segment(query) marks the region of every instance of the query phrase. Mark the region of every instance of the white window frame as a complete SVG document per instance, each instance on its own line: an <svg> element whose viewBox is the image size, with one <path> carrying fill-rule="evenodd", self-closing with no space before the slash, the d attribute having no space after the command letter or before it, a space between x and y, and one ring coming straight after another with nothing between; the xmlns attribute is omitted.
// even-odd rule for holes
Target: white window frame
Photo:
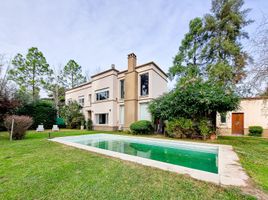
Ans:
<svg viewBox="0 0 268 200"><path fill-rule="evenodd" d="M110 96L109 88L108 90L107 88L105 89L95 91L95 100L98 101L102 101L109 100ZM107 92L108 96L107 94L108 97L104 99L100 100L97 99L98 94L103 92Z"/></svg>
<svg viewBox="0 0 268 200"><path fill-rule="evenodd" d="M149 96L150 90L149 86L150 82L150 77L149 72L146 72L139 75L139 94L141 97L145 97ZM144 75L148 74L146 75L148 75L148 89L147 94L143 95L142 92L142 78L140 78Z"/></svg>
<svg viewBox="0 0 268 200"><path fill-rule="evenodd" d="M80 106L84 107L85 101L84 95L82 95L78 97L78 102Z"/></svg>
<svg viewBox="0 0 268 200"><path fill-rule="evenodd" d="M96 124L100 125L107 125L109 124L109 113L97 113L96 115L95 113ZM99 121L99 115L105 115L105 122L107 123L102 123L100 124Z"/></svg>
<svg viewBox="0 0 268 200"><path fill-rule="evenodd" d="M124 119L125 115L124 117L125 106L123 105L119 105L119 123L120 125L124 125Z"/></svg>
<svg viewBox="0 0 268 200"><path fill-rule="evenodd" d="M120 94L120 99L124 99L125 97L125 79L121 79L120 81L119 79L119 89L120 93L119 96ZM123 81L123 98L122 95L122 89L121 84Z"/></svg>

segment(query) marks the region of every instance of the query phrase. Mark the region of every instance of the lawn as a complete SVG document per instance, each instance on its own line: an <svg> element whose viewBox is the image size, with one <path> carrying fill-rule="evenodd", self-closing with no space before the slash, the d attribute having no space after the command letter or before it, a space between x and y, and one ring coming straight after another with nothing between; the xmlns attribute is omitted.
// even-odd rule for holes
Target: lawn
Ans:
<svg viewBox="0 0 268 200"><path fill-rule="evenodd" d="M237 188L224 188L208 183L195 180L186 176L181 175L111 158L51 142L47 140L47 133L39 133L29 132L25 140L9 142L7 134L2 132L0 136L0 199L217 199L254 199L252 196L246 195ZM268 184L267 180L268 176L268 140L261 139L239 138L230 138L224 137L219 140L218 143L230 144L234 145L236 150L239 154L243 165L254 180L258 186L268 191ZM96 133L92 131L66 131L58 133L54 133L54 136L61 136Z"/></svg>

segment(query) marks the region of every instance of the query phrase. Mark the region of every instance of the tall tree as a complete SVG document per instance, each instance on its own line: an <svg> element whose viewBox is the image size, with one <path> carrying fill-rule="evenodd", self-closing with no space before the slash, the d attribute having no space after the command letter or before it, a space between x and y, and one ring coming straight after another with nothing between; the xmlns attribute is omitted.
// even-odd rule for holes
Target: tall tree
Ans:
<svg viewBox="0 0 268 200"><path fill-rule="evenodd" d="M189 31L184 37L179 48L179 52L178 53L175 57L173 62L173 66L169 69L169 75L172 80L176 75L179 80L179 83L182 84L192 82L199 80L202 73L202 66L204 65L204 61L202 58L202 46L203 48L205 34L202 19L200 18L196 18L192 20L191 20L189 24Z"/></svg>
<svg viewBox="0 0 268 200"><path fill-rule="evenodd" d="M66 88L72 88L76 86L85 82L86 82L86 77L82 75L82 67L75 62L74 60L70 60L66 65L63 70L63 74L62 72L63 78L62 76L63 83Z"/></svg>
<svg viewBox="0 0 268 200"><path fill-rule="evenodd" d="M12 63L14 67L13 68L9 70L9 79L14 81L15 82L19 85L21 91L26 91L30 90L32 95L32 99L35 100L37 99L39 94L40 88L41 87L45 84L45 80L46 76L50 75L51 71L45 57L44 56L42 52L37 49L39 48L33 47L28 50L28 52L25 57L21 54L17 54L12 61Z"/></svg>
<svg viewBox="0 0 268 200"><path fill-rule="evenodd" d="M62 107L65 103L65 87L64 89L62 78L60 74L62 73L61 66L60 64L56 70L55 68L51 71L51 75L48 78L45 85L45 89L47 90L48 94L48 96L52 98L54 102L54 105L57 111L57 117L59 117L59 113L60 107Z"/></svg>
<svg viewBox="0 0 268 200"><path fill-rule="evenodd" d="M242 30L247 25L253 21L247 20L246 17L250 9L241 10L244 3L244 0L212 0L212 5L211 14L207 14L202 18L196 18L191 21L189 25L189 32L185 36L181 43L179 50L173 61L173 65L169 70L169 74L171 79L175 77L175 76L179 78L178 83L180 84L203 80L207 81L208 80L214 83L218 83L225 86L235 86L245 75L244 67L246 66L249 55L242 49L241 39L248 38L248 34Z"/></svg>
<svg viewBox="0 0 268 200"><path fill-rule="evenodd" d="M206 44L203 50L204 55L204 59L208 62L207 69L208 76L210 80L214 82L218 82L224 85L234 85L240 81L245 75L244 69L247 63L248 58L248 54L242 49L241 39L248 39L248 34L242 29L246 26L252 22L252 20L247 20L247 15L250 9L246 9L242 10L244 4L244 0L212 0L211 14L205 15L204 20L205 26L205 30L208 36Z"/></svg>

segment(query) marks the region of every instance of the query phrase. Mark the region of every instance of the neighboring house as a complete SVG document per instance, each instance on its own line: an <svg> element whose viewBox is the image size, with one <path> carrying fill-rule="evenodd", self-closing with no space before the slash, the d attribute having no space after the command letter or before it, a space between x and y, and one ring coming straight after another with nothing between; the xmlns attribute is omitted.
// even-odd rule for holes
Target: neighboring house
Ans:
<svg viewBox="0 0 268 200"><path fill-rule="evenodd" d="M67 103L72 101L76 101L83 107L82 111L86 119L92 119L94 130L113 130L122 129L127 130L134 121L141 120L152 120L148 108L148 103L153 99L158 97L167 91L167 75L153 62L151 62L136 66L136 55L132 53L128 55L128 69L124 71L118 71L112 64L112 68L92 76L91 81L66 91L65 98Z"/></svg>
<svg viewBox="0 0 268 200"><path fill-rule="evenodd" d="M239 108L235 111L229 112L226 113L228 114L218 114L217 117L217 127L221 135L247 135L249 126L262 126L264 130L263 135L264 137L268 137L268 98L266 97L255 97L253 98L244 98L241 100Z"/></svg>

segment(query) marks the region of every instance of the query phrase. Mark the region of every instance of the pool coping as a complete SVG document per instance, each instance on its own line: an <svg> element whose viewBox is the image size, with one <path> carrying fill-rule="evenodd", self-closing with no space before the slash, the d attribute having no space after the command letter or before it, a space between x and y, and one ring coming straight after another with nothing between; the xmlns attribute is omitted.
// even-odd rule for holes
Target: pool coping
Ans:
<svg viewBox="0 0 268 200"><path fill-rule="evenodd" d="M156 168L181 174L186 174L195 179L215 183L213 184L229 186L227 185L246 187L249 177L245 172L240 164L237 154L233 151L233 147L229 145L214 144L193 142L187 141L177 141L165 139L142 137L132 136L128 136L112 134L98 133L100 134L87 134L90 135L102 135L117 136L132 139L140 139L147 140L151 142L153 141L177 143L191 144L196 145L216 147L218 148L218 174L190 168L163 162L135 156L94 147L63 140L64 139L81 137L86 135L73 136L59 137L48 140L56 142L70 146L104 155L117 158L124 160L129 161Z"/></svg>

